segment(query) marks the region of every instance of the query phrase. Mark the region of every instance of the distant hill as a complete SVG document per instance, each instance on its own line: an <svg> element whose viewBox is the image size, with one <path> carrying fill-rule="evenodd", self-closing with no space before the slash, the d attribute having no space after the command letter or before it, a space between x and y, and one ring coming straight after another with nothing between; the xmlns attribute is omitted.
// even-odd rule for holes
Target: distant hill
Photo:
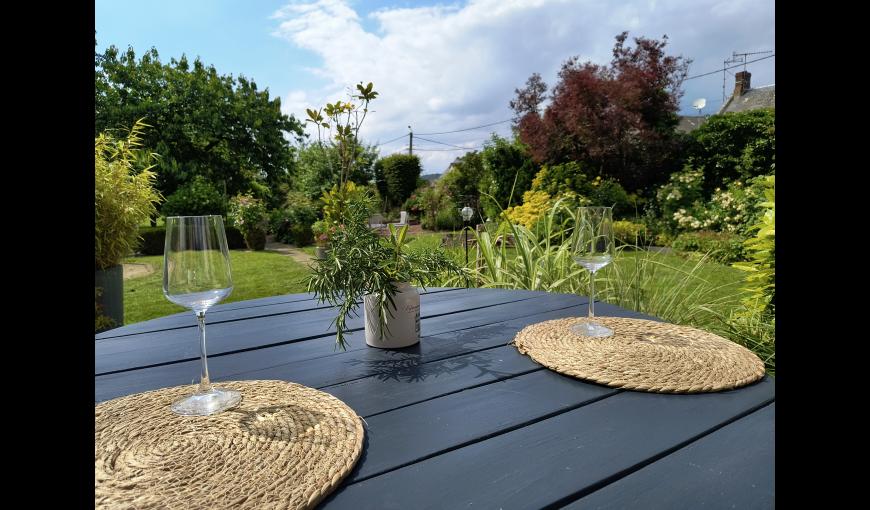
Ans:
<svg viewBox="0 0 870 510"><path fill-rule="evenodd" d="M441 173L434 174L424 174L420 175L420 177L430 182L433 182L439 179L443 174Z"/></svg>

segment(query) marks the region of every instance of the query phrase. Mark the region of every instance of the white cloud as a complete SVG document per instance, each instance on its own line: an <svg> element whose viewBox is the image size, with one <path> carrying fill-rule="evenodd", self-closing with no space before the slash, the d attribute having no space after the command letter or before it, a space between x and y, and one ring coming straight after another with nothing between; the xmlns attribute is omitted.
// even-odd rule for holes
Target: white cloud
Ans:
<svg viewBox="0 0 870 510"><path fill-rule="evenodd" d="M367 15L378 27L367 32L360 14L344 0L321 0L287 5L272 15L278 23L274 34L321 57L322 65L313 71L328 83L323 89L287 92L283 110L304 119L304 109L346 98L346 89L361 81L373 82L379 95L361 132L367 141L388 140L407 132L410 123L416 132L441 132L489 123L511 118L508 102L532 72L540 72L547 84L554 85L561 62L575 55L601 63L609 62L615 34L631 29L630 36L669 37L668 53L695 58L690 74L716 69L731 52L773 48L773 4L686 0L663 3L636 1L616 5L606 0L472 0L466 3L410 8L384 8ZM483 130L427 138L463 146L480 146L493 129L502 134L510 133L508 123ZM460 152L420 152L426 173L441 172ZM773 72L756 76L753 68L753 84L773 83ZM408 149L399 142L382 147L382 154ZM415 139L415 147L449 148ZM717 90L706 81L706 89Z"/></svg>

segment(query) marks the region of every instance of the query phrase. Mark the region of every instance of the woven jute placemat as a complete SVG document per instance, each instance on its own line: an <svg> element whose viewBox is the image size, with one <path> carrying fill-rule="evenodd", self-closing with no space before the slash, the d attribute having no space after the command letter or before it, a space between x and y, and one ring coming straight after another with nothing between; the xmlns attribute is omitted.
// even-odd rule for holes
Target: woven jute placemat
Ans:
<svg viewBox="0 0 870 510"><path fill-rule="evenodd" d="M95 405L95 508L175 508L189 510L197 508L262 508L311 509L340 484L358 460L363 446L364 430L357 414L340 400L326 393L297 384L280 381L236 381L220 383L219 387L239 390L243 399L237 407L214 415L201 417L177 416L168 408L175 399L194 393L196 386L174 387L120 398Z"/></svg>
<svg viewBox="0 0 870 510"><path fill-rule="evenodd" d="M638 319L610 317L597 317L593 320L614 330L614 335L609 337L582 337L571 332L570 327L588 319L584 318L569 318L546 321L528 326L518 333L514 342L519 351L548 368L563 374L609 386L633 390L663 393L689 393L712 392L736 388L756 381L764 376L764 364L753 352L735 343L711 333L690 327Z"/></svg>

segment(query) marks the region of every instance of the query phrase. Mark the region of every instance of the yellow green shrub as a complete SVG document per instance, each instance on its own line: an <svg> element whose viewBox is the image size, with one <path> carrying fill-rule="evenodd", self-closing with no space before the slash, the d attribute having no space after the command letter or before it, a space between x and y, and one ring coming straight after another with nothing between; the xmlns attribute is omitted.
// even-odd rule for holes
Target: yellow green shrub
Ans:
<svg viewBox="0 0 870 510"><path fill-rule="evenodd" d="M513 224L519 224L531 229L546 213L552 206L553 201L548 193L541 191L526 191L523 196L523 204L506 209L504 212L505 217Z"/></svg>

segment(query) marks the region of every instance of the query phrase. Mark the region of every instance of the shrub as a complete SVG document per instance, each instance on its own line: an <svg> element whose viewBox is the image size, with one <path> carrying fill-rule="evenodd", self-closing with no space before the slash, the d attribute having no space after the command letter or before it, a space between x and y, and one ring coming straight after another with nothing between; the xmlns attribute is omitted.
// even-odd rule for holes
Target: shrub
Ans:
<svg viewBox="0 0 870 510"><path fill-rule="evenodd" d="M290 192L283 208L274 210L270 215L270 228L277 241L294 244L300 247L310 245L314 240L314 234L312 230L312 225L317 219L317 210L314 204L304 194L297 192Z"/></svg>
<svg viewBox="0 0 870 510"><path fill-rule="evenodd" d="M463 222L457 207L446 207L439 210L435 219L435 230L456 230L462 226Z"/></svg>
<svg viewBox="0 0 870 510"><path fill-rule="evenodd" d="M735 267L749 272L745 288L749 293L743 304L750 310L757 313L775 315L775 175L765 177L765 192L767 200L762 204L765 210L760 223L754 227L757 231L756 236L745 241L745 247L749 253L748 262L740 264L735 264Z"/></svg>
<svg viewBox="0 0 870 510"><path fill-rule="evenodd" d="M523 204L511 207L504 211L504 215L511 223L523 225L527 228L533 228L537 223L550 209L552 205L552 201L550 195L542 191L526 191L523 196Z"/></svg>
<svg viewBox="0 0 870 510"><path fill-rule="evenodd" d="M704 187L708 197L716 187L725 187L730 182L737 180L745 181L753 177L770 173L775 160L775 109L756 109L749 111L712 116L700 127L691 133L695 141L691 148L688 160L690 165L704 171Z"/></svg>
<svg viewBox="0 0 870 510"><path fill-rule="evenodd" d="M243 235L239 229L231 225L226 225L225 230L229 249L245 249L246 247L245 241Z"/></svg>
<svg viewBox="0 0 870 510"><path fill-rule="evenodd" d="M265 238L268 219L264 203L259 199L254 198L251 194L239 194L231 200L228 215L229 223L240 230L244 238L248 248L254 250L262 250L265 246Z"/></svg>
<svg viewBox="0 0 870 510"><path fill-rule="evenodd" d="M157 227L144 227L140 229L140 234L142 238L142 242L139 246L138 252L143 255L163 255L165 247L165 226ZM225 229L228 246L229 249L245 249L246 245L242 234L238 229L230 225L226 225Z"/></svg>
<svg viewBox="0 0 870 510"><path fill-rule="evenodd" d="M703 207L699 207L698 213L712 229L735 233L745 236L751 236L763 212L764 193L767 176L760 176L751 179L745 183L739 180L732 183L726 189L716 188L709 202Z"/></svg>
<svg viewBox="0 0 870 510"><path fill-rule="evenodd" d="M655 206L647 209L647 225L656 231L673 235L682 232L702 230L715 230L738 234L745 236L750 234L751 226L755 224L761 213L761 203L764 199L763 176L757 177L745 182L738 180L731 183L725 188L716 188L709 199L705 198L701 186L703 179L702 172L686 168L683 172L672 174L670 182L660 188L657 192Z"/></svg>
<svg viewBox="0 0 870 510"><path fill-rule="evenodd" d="M613 221L613 231L614 239L617 246L622 245L644 246L647 242L647 229L644 224L623 220Z"/></svg>
<svg viewBox="0 0 870 510"><path fill-rule="evenodd" d="M174 216L225 215L227 211L227 201L217 189L203 175L197 175L191 181L180 188L167 198L160 210L165 217Z"/></svg>
<svg viewBox="0 0 870 510"><path fill-rule="evenodd" d="M163 198L154 187L156 176L151 165L137 172L137 161L151 162L152 154L141 152L142 134L146 125L141 120L136 122L125 140L116 140L104 133L95 138L95 269L106 269L116 265L126 256L132 253L137 244L139 225L156 214L156 204Z"/></svg>
<svg viewBox="0 0 870 510"><path fill-rule="evenodd" d="M582 163L572 161L563 164L544 166L535 177L532 184L532 190L543 191L554 197L572 193L588 198L591 205L613 207L613 218L625 218L634 214L637 197L629 195L619 183L611 178L604 179L600 176L591 179L587 174Z"/></svg>
<svg viewBox="0 0 870 510"><path fill-rule="evenodd" d="M624 218L635 213L634 207L625 189L616 181L612 179L602 179L599 175L589 183L589 188L580 193L588 197L593 205L613 207L613 218Z"/></svg>
<svg viewBox="0 0 870 510"><path fill-rule="evenodd" d="M158 227L144 227L140 229L140 234L142 238L142 241L139 246L138 252L144 255L163 255L165 247L165 226L160 226Z"/></svg>
<svg viewBox="0 0 870 510"><path fill-rule="evenodd" d="M374 168L378 191L383 198L387 199L388 207L397 204L401 204L408 199L417 187L417 182L422 169L419 157L415 155L394 154L376 161Z"/></svg>
<svg viewBox="0 0 870 510"><path fill-rule="evenodd" d="M738 235L722 232L704 231L688 232L679 235L670 243L673 249L684 252L694 252L707 253L711 259L724 264L728 264L745 259L744 238Z"/></svg>

